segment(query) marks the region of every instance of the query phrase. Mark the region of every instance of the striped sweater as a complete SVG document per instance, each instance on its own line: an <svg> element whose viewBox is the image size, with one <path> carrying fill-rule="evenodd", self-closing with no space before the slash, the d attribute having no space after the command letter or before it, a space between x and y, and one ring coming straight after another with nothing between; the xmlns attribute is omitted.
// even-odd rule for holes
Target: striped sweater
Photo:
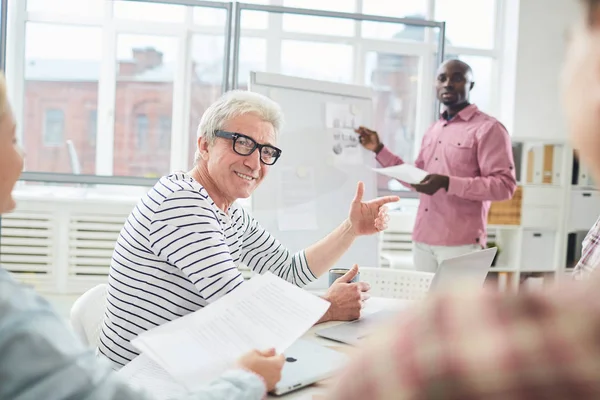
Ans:
<svg viewBox="0 0 600 400"><path fill-rule="evenodd" d="M243 278L237 267L241 262L257 273L269 271L300 287L316 279L308 267L304 251L292 254L264 229L242 208L235 204L225 213L216 206L202 185L185 173L176 173L162 178L139 202L129 216L119 235L111 262L106 312L101 331L99 351L112 362L114 369L120 368L140 353L129 342L142 332L197 310L220 298L243 283Z"/></svg>

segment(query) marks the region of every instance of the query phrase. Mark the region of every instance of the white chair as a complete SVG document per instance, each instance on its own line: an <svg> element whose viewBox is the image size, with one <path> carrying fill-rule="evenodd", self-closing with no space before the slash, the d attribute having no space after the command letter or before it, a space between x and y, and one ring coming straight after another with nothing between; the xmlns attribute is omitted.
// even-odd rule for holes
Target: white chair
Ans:
<svg viewBox="0 0 600 400"><path fill-rule="evenodd" d="M388 228L379 235L379 251L383 264L387 264L391 268L414 270L412 250L413 246L412 241L412 232L416 217L416 214L411 212L393 211L389 213Z"/></svg>
<svg viewBox="0 0 600 400"><path fill-rule="evenodd" d="M397 269L382 268L360 267L360 280L369 283L371 287L370 294L375 297L380 297L393 299L414 300L420 300L425 297L428 291L435 273Z"/></svg>
<svg viewBox="0 0 600 400"><path fill-rule="evenodd" d="M107 290L108 288L107 284L100 284L87 291L76 300L71 309L70 316L71 323L74 330L79 339L85 344L96 349L99 344L99 337L106 307Z"/></svg>

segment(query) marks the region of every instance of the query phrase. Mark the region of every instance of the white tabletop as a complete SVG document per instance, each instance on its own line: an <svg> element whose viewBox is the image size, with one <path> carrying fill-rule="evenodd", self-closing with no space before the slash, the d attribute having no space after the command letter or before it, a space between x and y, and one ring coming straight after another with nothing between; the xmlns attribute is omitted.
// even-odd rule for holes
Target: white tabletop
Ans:
<svg viewBox="0 0 600 400"><path fill-rule="evenodd" d="M401 310L413 304L413 301L372 297L366 302L363 310L363 314L367 314L379 311L385 309L396 309ZM327 389L321 385L313 385L308 387L298 390L283 396L268 396L269 399L294 400L317 400L313 397L326 393ZM315 331L320 329L342 323L343 322L329 322L317 325L310 329L302 338L314 341L318 343L332 348L336 347L342 349L349 346L344 344L316 336Z"/></svg>

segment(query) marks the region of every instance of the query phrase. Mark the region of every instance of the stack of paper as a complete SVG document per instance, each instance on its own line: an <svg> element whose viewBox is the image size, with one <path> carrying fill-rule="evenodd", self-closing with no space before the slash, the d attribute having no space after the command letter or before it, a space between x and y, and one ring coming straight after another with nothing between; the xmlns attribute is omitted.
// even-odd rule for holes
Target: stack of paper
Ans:
<svg viewBox="0 0 600 400"><path fill-rule="evenodd" d="M330 303L299 288L269 273L256 276L229 294L203 309L143 333L133 340L132 344L170 374L174 378L190 390L203 385L212 380L231 367L240 356L253 349L275 348L278 353L282 353L320 319L329 307Z"/></svg>
<svg viewBox="0 0 600 400"><path fill-rule="evenodd" d="M401 164L401 165L384 168L374 168L373 170L378 173L391 177L403 182L410 184L416 184L421 182L429 173L412 165L408 164Z"/></svg>

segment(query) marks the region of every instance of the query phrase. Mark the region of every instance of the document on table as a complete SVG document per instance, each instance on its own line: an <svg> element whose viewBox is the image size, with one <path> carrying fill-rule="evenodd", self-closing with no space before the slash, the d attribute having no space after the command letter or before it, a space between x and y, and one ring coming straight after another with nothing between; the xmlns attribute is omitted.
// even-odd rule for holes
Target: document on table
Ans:
<svg viewBox="0 0 600 400"><path fill-rule="evenodd" d="M412 165L408 164L402 164L400 165L384 168L374 168L373 170L378 173L397 179L400 181L410 184L420 183L429 173Z"/></svg>
<svg viewBox="0 0 600 400"><path fill-rule="evenodd" d="M329 307L330 303L301 289L268 272L263 275L258 275L207 307L141 334L132 341L133 345L163 368L179 382L191 390L217 377L235 363L236 359L250 350L275 348L279 354L284 351L318 321Z"/></svg>

